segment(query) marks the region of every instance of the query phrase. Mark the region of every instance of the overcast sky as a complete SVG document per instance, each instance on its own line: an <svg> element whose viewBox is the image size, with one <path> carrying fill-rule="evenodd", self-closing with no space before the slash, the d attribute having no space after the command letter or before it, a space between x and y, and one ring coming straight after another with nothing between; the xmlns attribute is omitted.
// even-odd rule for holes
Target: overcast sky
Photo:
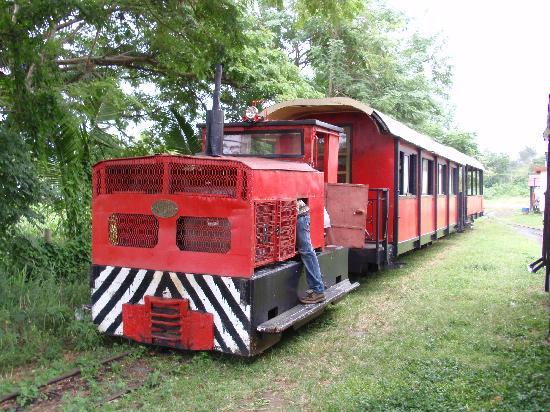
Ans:
<svg viewBox="0 0 550 412"><path fill-rule="evenodd" d="M542 133L546 126L547 107L550 88L550 0L499 1L489 0L387 0L387 4L412 18L411 25L425 34L441 33L447 40L446 54L450 57L454 68L454 85L451 98L456 108L456 122L460 128L477 133L480 147L496 152L505 152L515 157L521 149L527 145L535 148L542 154L545 150Z"/></svg>

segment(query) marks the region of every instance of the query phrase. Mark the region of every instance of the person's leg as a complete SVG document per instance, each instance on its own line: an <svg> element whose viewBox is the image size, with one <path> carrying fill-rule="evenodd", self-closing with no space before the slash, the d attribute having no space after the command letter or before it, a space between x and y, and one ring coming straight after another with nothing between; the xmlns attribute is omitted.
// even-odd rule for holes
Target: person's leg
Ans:
<svg viewBox="0 0 550 412"><path fill-rule="evenodd" d="M317 293L324 293L324 286L317 256L311 244L310 227L310 217L308 213L302 216L298 216L296 240L297 242L298 250L305 268L306 276L306 280L310 289Z"/></svg>

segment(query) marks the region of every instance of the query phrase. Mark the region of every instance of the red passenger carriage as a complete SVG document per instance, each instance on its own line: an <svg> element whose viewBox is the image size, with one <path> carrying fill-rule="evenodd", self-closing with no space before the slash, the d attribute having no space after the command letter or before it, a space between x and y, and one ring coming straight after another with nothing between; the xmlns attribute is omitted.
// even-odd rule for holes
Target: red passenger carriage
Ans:
<svg viewBox="0 0 550 412"><path fill-rule="evenodd" d="M369 216L366 228L366 240L364 246L350 250L350 270L364 271L367 263L381 265L396 256L431 242L451 232L462 229L483 213L483 167L479 161L452 148L438 143L365 104L349 98L326 98L322 99L300 99L281 103L268 108L269 119L316 119L342 127L345 131L345 138L340 141L338 172L338 181L344 183L364 184L370 186ZM387 210L375 200L385 196L386 190L389 195Z"/></svg>

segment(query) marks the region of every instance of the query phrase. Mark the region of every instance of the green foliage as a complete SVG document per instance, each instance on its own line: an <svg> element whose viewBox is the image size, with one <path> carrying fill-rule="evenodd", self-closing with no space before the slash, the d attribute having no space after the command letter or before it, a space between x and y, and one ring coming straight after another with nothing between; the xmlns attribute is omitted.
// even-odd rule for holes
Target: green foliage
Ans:
<svg viewBox="0 0 550 412"><path fill-rule="evenodd" d="M36 217L36 213L33 212L31 206L41 198L41 194L42 186L38 178L35 166L25 143L21 138L21 134L11 132L0 126L0 146L2 149L0 152L0 197L2 201L0 204L0 226L2 229L0 233L0 238L3 238L7 229L19 221L20 217L26 217L31 219Z"/></svg>
<svg viewBox="0 0 550 412"><path fill-rule="evenodd" d="M386 7L383 3L363 1L322 2L322 7L316 2L305 0L286 1L267 1L262 14L263 21L278 36L280 47L284 48L297 66L313 73L313 80L317 89L327 96L347 96L362 101L431 136L437 140L472 155L479 154L474 134L460 131L452 127L451 109L446 101L452 80L452 69L444 54L444 42L437 37L426 37L410 30L405 16Z"/></svg>
<svg viewBox="0 0 550 412"><path fill-rule="evenodd" d="M484 182L485 190L484 195L488 198L492 198L516 196L529 197L528 176L530 171L534 165L544 165L544 155L538 157L535 149L526 146L520 153L517 160L513 160L508 154L491 152L487 151L483 154L482 161L487 169L484 174Z"/></svg>

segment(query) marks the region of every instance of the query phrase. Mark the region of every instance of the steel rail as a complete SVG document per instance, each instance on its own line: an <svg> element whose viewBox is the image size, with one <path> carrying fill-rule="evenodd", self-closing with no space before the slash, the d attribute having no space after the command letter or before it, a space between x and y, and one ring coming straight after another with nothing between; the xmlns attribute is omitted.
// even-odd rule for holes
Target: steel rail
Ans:
<svg viewBox="0 0 550 412"><path fill-rule="evenodd" d="M45 383L38 386L38 389L41 389L67 379L81 374L82 370L79 368L77 368L57 377L51 379ZM100 365L104 365L122 358L127 356L132 352L128 351L105 359L100 362ZM17 398L22 393L19 391L15 391L0 398L0 404L13 399Z"/></svg>

